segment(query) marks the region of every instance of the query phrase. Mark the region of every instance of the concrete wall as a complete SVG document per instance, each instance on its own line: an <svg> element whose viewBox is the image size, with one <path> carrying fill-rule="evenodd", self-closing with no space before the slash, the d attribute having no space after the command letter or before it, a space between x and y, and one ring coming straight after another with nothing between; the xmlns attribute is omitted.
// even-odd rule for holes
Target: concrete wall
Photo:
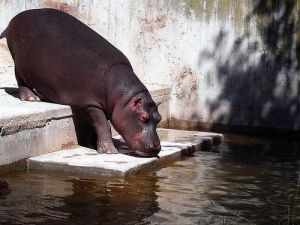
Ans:
<svg viewBox="0 0 300 225"><path fill-rule="evenodd" d="M278 0L161 0L152 1L146 0L101 0L97 1L81 0L30 0L0 0L0 30L4 29L12 17L19 12L29 8L52 7L61 9L75 16L86 23L123 51L131 61L135 71L142 81L162 85L167 85L172 88L171 107L171 120L175 126L183 122L194 122L198 125L205 124L213 126L217 124L276 128L300 131L300 102L299 93L300 83L298 59L299 55L298 17L299 11L298 1ZM12 74L11 60L7 58L4 40L0 44L0 73Z"/></svg>

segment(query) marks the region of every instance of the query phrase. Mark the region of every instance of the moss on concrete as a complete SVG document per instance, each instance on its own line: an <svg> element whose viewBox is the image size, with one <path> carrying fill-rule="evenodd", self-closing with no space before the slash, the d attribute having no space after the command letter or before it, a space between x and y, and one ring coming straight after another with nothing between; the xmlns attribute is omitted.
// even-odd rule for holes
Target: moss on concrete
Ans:
<svg viewBox="0 0 300 225"><path fill-rule="evenodd" d="M245 24L245 20L247 16L251 13L252 6L253 4L251 0L242 0L244 1L236 0L207 0L203 1L195 0L170 0L164 2L164 7L168 7L170 9L183 14L187 17L192 19L209 21L214 18L224 22L232 21L234 24L234 29L239 30L244 28Z"/></svg>

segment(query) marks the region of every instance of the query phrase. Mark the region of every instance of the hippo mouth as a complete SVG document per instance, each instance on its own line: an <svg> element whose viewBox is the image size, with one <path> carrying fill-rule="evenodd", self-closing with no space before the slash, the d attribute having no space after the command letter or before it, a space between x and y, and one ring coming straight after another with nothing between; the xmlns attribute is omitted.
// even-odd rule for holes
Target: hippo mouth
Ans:
<svg viewBox="0 0 300 225"><path fill-rule="evenodd" d="M138 151L134 151L134 153L140 156L145 157L149 157L152 155L144 152Z"/></svg>
<svg viewBox="0 0 300 225"><path fill-rule="evenodd" d="M138 156L145 157L154 157L159 158L158 153L159 152L155 153L149 153L141 151L132 151L132 153Z"/></svg>
<svg viewBox="0 0 300 225"><path fill-rule="evenodd" d="M129 147L129 151L133 154L137 156L144 157L158 157L158 153L160 152L161 148L160 144L156 145L151 144L151 145L140 144L139 141L127 142L126 142L126 138L125 141L127 145Z"/></svg>

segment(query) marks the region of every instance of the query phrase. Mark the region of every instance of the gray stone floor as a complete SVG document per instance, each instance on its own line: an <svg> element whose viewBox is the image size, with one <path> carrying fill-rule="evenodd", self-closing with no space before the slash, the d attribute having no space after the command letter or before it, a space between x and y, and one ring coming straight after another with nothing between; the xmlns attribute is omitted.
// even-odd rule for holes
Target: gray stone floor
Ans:
<svg viewBox="0 0 300 225"><path fill-rule="evenodd" d="M153 169L158 166L166 164L170 161L179 160L181 157L190 155L195 151L208 149L212 146L222 143L223 137L221 134L202 132L165 129L160 129L159 127L158 131L161 141L162 149L159 154L159 158L147 158L137 157L130 154L126 145L120 136L114 136L115 144L121 153L117 154L98 154L95 150L82 147L78 147L59 151L39 156L33 157L28 160L28 170L37 170L56 171L74 173L78 173L90 175L115 175L122 176L135 173L149 169Z"/></svg>

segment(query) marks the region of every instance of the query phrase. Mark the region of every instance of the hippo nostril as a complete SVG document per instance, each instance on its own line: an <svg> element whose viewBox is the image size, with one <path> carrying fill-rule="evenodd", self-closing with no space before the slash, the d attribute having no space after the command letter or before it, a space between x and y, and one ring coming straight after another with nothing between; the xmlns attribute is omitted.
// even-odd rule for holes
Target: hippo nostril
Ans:
<svg viewBox="0 0 300 225"><path fill-rule="evenodd" d="M161 145L159 144L149 144L148 147L150 149L156 150L160 150L161 149Z"/></svg>

